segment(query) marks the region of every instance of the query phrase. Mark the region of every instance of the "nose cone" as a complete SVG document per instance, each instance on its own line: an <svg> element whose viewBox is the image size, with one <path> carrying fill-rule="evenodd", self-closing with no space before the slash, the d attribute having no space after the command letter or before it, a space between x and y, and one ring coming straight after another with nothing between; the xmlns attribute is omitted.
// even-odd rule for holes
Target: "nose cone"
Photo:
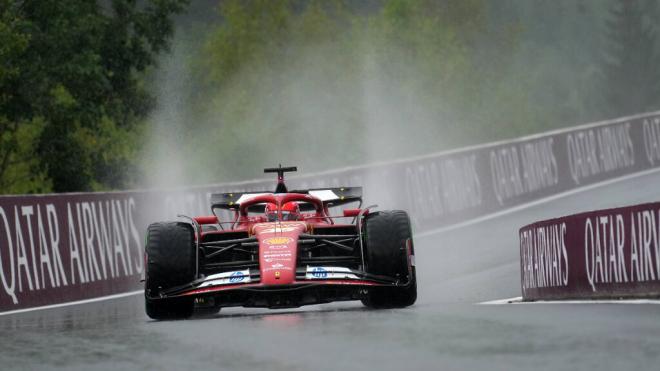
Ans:
<svg viewBox="0 0 660 371"><path fill-rule="evenodd" d="M302 233L308 228L305 222L276 222L274 223L261 223L254 226L254 233L260 244L259 255L261 278L262 283L266 285L285 285L294 282L296 269L298 237Z"/></svg>

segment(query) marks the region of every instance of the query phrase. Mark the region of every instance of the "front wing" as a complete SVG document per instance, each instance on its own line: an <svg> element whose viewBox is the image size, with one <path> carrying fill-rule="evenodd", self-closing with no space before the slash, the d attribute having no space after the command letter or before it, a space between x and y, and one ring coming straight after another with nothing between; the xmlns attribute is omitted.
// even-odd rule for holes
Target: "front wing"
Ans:
<svg viewBox="0 0 660 371"><path fill-rule="evenodd" d="M388 287L407 286L410 282L399 282L396 278L373 275L360 271L344 267L336 267L308 266L296 268L296 281L285 285L266 285L260 282L260 272L256 269L249 269L219 273L202 278L185 285L162 291L158 296L148 298L154 300L191 296L195 296L196 303L206 306L227 307L234 306L272 308L291 308L314 304L328 303L335 301L358 300L364 297L369 289L376 287Z"/></svg>

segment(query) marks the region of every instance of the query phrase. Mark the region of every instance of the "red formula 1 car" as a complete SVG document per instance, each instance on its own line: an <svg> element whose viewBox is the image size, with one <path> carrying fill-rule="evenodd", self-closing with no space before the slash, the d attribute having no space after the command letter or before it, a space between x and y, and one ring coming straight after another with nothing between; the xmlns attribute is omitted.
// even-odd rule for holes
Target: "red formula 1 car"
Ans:
<svg viewBox="0 0 660 371"><path fill-rule="evenodd" d="M361 300L367 307L378 308L406 307L414 304L417 294L413 241L409 217L405 211L373 211L369 208L362 208L361 188L357 187L288 191L284 183L284 172L295 171L296 167L280 168L264 169L278 174L278 184L274 193L232 193L216 194L211 197L211 208L214 215L189 218L188 222L172 222L154 223L147 228L145 300L147 316L156 319L185 318L191 316L195 309L214 312L229 306L284 308L346 300ZM358 208L343 210L341 215L331 215L329 209L359 202ZM232 221L221 221L220 210L227 210L233 214Z"/></svg>

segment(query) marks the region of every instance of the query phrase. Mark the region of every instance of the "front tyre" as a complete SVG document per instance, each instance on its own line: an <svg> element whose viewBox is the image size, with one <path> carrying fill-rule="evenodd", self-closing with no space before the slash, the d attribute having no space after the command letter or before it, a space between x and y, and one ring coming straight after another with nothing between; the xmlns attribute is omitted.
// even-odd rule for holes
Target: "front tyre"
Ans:
<svg viewBox="0 0 660 371"><path fill-rule="evenodd" d="M194 297L156 298L161 290L185 284L195 280L196 258L194 242L194 233L192 227L186 223L176 222L152 223L148 229L146 252L147 261L145 279L145 309L148 316L154 319L180 319L189 317L193 314L194 306Z"/></svg>
<svg viewBox="0 0 660 371"><path fill-rule="evenodd" d="M383 287L371 287L362 299L364 306L374 308L397 308L406 307L414 304L417 297L417 288L415 266L409 266L409 259L408 248L411 255L414 253L413 246L411 225L409 217L405 211L397 210L393 211L383 211L371 214L365 218L364 227L364 241L366 273L397 278L399 282L407 284L403 286Z"/></svg>

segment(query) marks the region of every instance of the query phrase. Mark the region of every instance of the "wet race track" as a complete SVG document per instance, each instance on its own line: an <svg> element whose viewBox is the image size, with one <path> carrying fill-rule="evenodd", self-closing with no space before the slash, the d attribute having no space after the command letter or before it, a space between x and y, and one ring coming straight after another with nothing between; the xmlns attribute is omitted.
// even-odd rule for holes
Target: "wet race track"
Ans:
<svg viewBox="0 0 660 371"><path fill-rule="evenodd" d="M286 310L225 309L213 317L198 317L185 321L154 322L145 317L141 295L82 305L0 316L0 369L123 369L332 370L372 369L377 370L438 370L483 369L493 370L657 369L660 359L660 304L541 304L475 305L483 301L520 296L520 273L517 229L530 222L577 212L660 200L660 174L655 173L591 189L459 228L416 236L416 248L420 299L413 307L397 310L367 310L358 302L337 303Z"/></svg>

